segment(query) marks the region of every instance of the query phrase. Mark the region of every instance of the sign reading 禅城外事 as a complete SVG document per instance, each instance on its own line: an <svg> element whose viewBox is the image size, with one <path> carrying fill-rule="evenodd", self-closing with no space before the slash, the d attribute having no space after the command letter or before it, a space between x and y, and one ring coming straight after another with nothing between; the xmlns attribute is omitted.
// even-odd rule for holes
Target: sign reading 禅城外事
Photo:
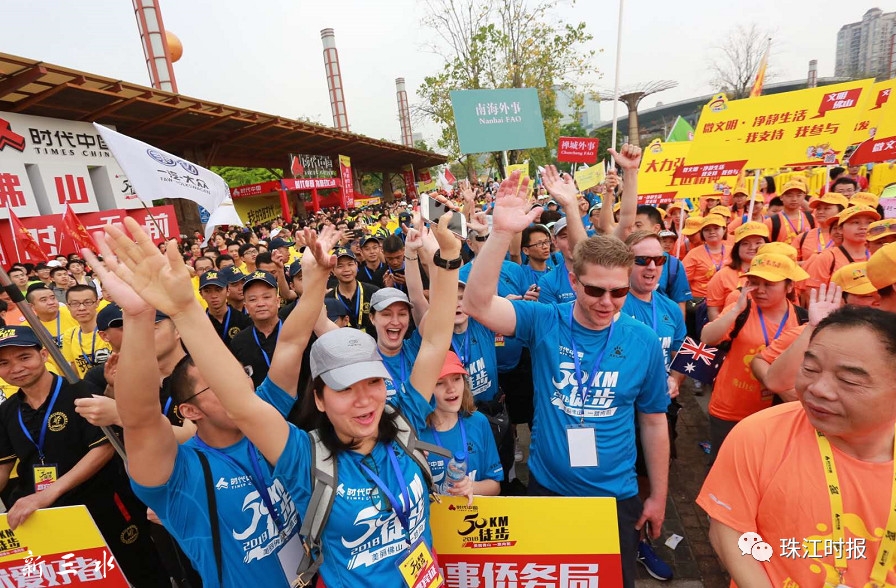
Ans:
<svg viewBox="0 0 896 588"><path fill-rule="evenodd" d="M546 143L544 128L537 91L533 88L516 88L512 89L477 90L455 90L450 93L456 128L461 153L465 154L544 147Z"/></svg>
<svg viewBox="0 0 896 588"><path fill-rule="evenodd" d="M592 164L596 162L598 154L599 139L595 138L579 137L560 137L558 141L557 160L561 162L581 163Z"/></svg>

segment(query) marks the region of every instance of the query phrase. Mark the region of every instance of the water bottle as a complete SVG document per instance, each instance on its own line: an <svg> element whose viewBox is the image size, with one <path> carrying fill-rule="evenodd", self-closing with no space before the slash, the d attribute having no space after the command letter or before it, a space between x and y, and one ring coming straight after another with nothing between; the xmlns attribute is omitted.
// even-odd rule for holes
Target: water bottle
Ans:
<svg viewBox="0 0 896 588"><path fill-rule="evenodd" d="M463 480L467 473L467 455L465 451L460 451L454 453L445 470L445 478L442 491L443 494L448 494L448 488Z"/></svg>

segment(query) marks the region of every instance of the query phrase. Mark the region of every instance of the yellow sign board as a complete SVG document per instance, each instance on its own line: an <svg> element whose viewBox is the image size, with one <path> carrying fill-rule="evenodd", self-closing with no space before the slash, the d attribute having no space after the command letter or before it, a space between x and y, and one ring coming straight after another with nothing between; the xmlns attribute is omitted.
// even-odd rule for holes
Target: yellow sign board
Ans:
<svg viewBox="0 0 896 588"><path fill-rule="evenodd" d="M5 578L19 586L53 586L57 585L86 586L94 585L112 588L128 588L128 583L85 506L73 506L38 510L15 530L9 528L6 514L0 515L0 580ZM1 585L7 586L5 579Z"/></svg>
<svg viewBox="0 0 896 588"><path fill-rule="evenodd" d="M751 168L832 165L840 162L853 137L853 129L866 110L873 80L867 79L834 85L730 101L722 94L715 96L703 109L687 159L687 164L679 168L675 176L682 180L714 180L720 177L736 176L743 167Z"/></svg>
<svg viewBox="0 0 896 588"><path fill-rule="evenodd" d="M496 574L514 575L523 587L527 579L544 583L552 580L557 585L608 586L621 586L620 550L617 529L616 504L613 498L591 498L477 497L469 507L465 498L443 497L441 503L434 503L431 508L431 524L435 548L448 586L497 586ZM561 577L567 579L566 585L560 582Z"/></svg>
<svg viewBox="0 0 896 588"><path fill-rule="evenodd" d="M606 175L603 165L600 163L584 169L578 169L575 174L574 178L577 185L580 190L586 190L604 182Z"/></svg>
<svg viewBox="0 0 896 588"><path fill-rule="evenodd" d="M856 165L867 163L886 161L896 159L896 99L893 95L893 91L896 87L896 80L887 80L874 86L876 91L872 95L873 103L868 106L868 124L872 125L869 132L870 138L860 145L850 157L850 163Z"/></svg>
<svg viewBox="0 0 896 588"><path fill-rule="evenodd" d="M283 215L279 195L275 195L258 196L250 198L241 198L233 200L235 209L240 218L250 226L254 226L271 221Z"/></svg>

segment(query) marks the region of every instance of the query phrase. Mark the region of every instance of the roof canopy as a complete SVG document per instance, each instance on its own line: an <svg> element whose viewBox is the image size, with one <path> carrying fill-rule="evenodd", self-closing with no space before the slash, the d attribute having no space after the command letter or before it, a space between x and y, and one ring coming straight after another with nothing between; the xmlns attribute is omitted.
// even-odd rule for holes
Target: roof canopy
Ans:
<svg viewBox="0 0 896 588"><path fill-rule="evenodd" d="M288 166L288 153L297 153L350 156L353 168L369 171L397 171L408 163L419 169L446 163L444 156L323 126L206 101L11 55L0 53L0 111L114 125L121 132L170 152L199 160L202 165L242 166L281 169Z"/></svg>

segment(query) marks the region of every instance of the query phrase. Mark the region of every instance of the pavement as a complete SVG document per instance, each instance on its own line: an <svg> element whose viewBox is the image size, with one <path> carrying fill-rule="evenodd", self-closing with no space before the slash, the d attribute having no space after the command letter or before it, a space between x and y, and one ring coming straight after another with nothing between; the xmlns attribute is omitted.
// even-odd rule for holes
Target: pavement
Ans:
<svg viewBox="0 0 896 588"><path fill-rule="evenodd" d="M707 389L701 397L695 395L691 379L683 384L679 400L683 407L679 414L677 427L678 435L676 443L678 458L671 463L669 478L669 494L662 536L653 543L657 555L672 567L675 576L671 581L661 582L650 577L641 565L637 566L638 571L637 588L725 588L729 586L730 579L714 552L708 538L708 518L695 501L706 474L708 457L699 446L699 442L708 440L708 405L710 393ZM516 474L524 482L528 482L528 473L525 463L528 458L529 433L526 426L518 427L519 440L524 452L524 462L516 464ZM683 538L674 549L669 548L665 543L675 533Z"/></svg>

